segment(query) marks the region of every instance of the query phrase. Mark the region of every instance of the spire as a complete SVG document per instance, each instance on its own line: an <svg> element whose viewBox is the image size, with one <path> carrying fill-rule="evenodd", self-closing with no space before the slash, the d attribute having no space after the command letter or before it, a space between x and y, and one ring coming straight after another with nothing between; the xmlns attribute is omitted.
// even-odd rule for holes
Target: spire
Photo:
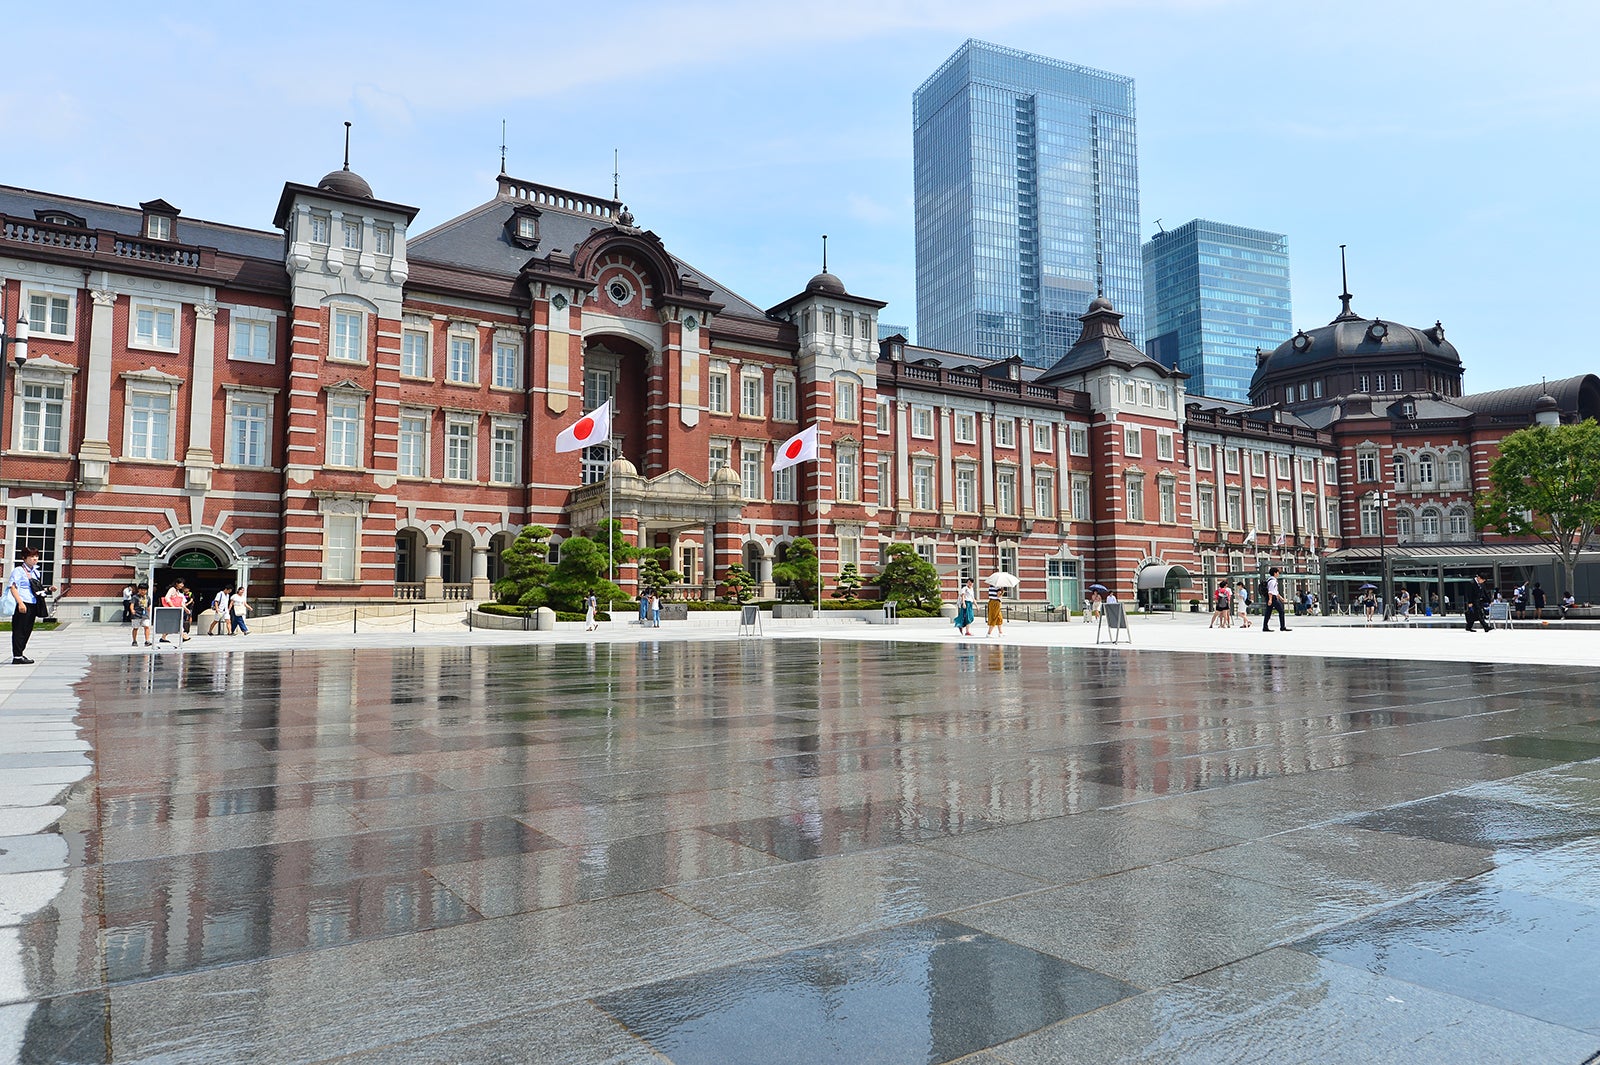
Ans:
<svg viewBox="0 0 1600 1065"><path fill-rule="evenodd" d="M1339 246L1341 255L1341 275L1343 287L1343 291L1340 296L1341 302L1341 311L1334 321L1360 318L1352 310L1351 305L1352 295L1349 291L1346 262L1346 245L1342 244Z"/></svg>
<svg viewBox="0 0 1600 1065"><path fill-rule="evenodd" d="M350 134L352 123L348 120L344 122L345 130L345 140L344 151L343 170L350 171Z"/></svg>

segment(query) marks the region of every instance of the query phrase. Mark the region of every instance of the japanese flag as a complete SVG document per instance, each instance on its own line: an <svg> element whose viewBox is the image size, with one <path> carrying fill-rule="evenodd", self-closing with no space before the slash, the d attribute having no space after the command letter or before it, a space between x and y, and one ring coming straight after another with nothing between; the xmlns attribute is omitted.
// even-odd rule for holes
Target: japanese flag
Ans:
<svg viewBox="0 0 1600 1065"><path fill-rule="evenodd" d="M773 472L781 471L802 462L815 459L818 452L817 425L813 424L802 430L790 438L778 448L772 467Z"/></svg>
<svg viewBox="0 0 1600 1065"><path fill-rule="evenodd" d="M610 399L603 405L587 414L573 425L564 430L558 435L555 449L558 453L575 451L598 444L608 439L610 431Z"/></svg>

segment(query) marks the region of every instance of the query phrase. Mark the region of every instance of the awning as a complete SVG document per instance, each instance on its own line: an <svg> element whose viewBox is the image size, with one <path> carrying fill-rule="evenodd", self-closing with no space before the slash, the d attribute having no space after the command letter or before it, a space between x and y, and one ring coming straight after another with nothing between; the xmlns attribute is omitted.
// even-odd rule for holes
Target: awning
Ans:
<svg viewBox="0 0 1600 1065"><path fill-rule="evenodd" d="M1141 569L1137 575L1136 588L1140 590L1162 589L1168 587L1170 580L1174 587L1182 589L1191 587L1191 577L1186 568L1176 564L1153 564Z"/></svg>

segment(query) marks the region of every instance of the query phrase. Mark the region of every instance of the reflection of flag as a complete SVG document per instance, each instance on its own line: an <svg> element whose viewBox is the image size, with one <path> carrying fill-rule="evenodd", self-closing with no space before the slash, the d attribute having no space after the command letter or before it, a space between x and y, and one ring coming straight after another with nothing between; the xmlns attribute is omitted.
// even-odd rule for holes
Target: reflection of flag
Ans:
<svg viewBox="0 0 1600 1065"><path fill-rule="evenodd" d="M772 466L773 472L781 471L797 464L817 458L818 442L817 437L818 427L814 424L797 433L778 447Z"/></svg>
<svg viewBox="0 0 1600 1065"><path fill-rule="evenodd" d="M562 431L557 438L555 450L559 452L568 452L578 450L600 443L609 437L610 429L610 399L586 415L573 425Z"/></svg>

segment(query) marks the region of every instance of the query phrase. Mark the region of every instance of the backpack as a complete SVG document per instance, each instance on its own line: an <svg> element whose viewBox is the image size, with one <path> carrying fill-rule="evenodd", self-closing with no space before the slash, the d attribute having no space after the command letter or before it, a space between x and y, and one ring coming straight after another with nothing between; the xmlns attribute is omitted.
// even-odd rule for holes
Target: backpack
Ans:
<svg viewBox="0 0 1600 1065"><path fill-rule="evenodd" d="M1258 598L1265 603L1270 597L1268 578L1261 578L1258 584L1257 593Z"/></svg>

